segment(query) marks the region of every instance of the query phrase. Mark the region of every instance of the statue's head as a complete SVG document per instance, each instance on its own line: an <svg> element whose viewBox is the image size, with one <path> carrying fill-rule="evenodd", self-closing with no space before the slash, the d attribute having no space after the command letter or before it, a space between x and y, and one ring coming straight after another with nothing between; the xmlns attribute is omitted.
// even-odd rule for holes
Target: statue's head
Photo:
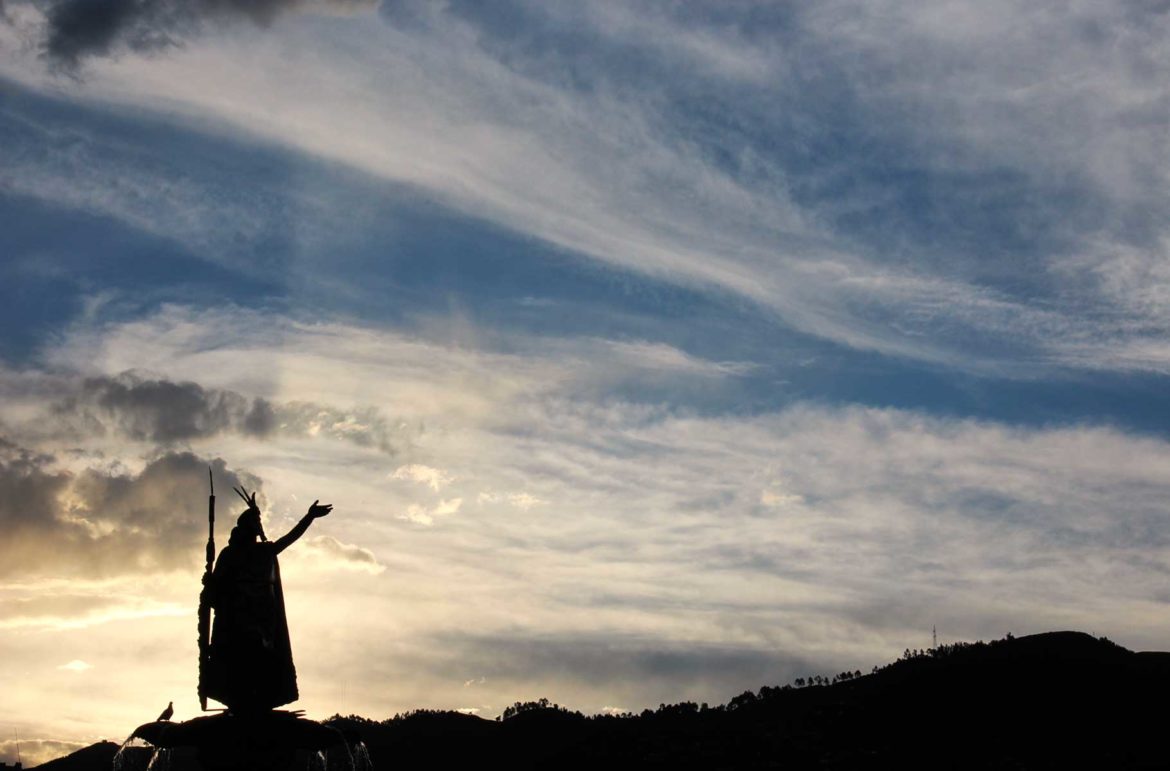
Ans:
<svg viewBox="0 0 1170 771"><path fill-rule="evenodd" d="M259 507L256 502L256 492L248 494L241 488L236 491L248 505L247 509L238 516L236 528L232 531L233 540L240 537L247 542L253 542L258 538L262 541L267 541L262 525Z"/></svg>
<svg viewBox="0 0 1170 771"><path fill-rule="evenodd" d="M266 541L261 521L260 513L258 509L248 509L239 515L237 520L236 531L248 541L252 541L258 538Z"/></svg>

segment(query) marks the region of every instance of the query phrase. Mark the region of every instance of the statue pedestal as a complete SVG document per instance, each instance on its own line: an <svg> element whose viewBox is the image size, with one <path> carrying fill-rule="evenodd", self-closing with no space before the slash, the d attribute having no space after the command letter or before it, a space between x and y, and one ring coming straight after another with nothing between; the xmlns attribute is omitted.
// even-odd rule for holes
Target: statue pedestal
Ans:
<svg viewBox="0 0 1170 771"><path fill-rule="evenodd" d="M194 748L199 763L205 771L284 771L291 769L298 752L313 755L335 749L345 753L347 760L338 767L350 769L353 765L346 737L338 730L290 712L270 711L238 715L230 713L201 717L178 723L160 722L147 723L135 729L132 737L141 739L158 749Z"/></svg>

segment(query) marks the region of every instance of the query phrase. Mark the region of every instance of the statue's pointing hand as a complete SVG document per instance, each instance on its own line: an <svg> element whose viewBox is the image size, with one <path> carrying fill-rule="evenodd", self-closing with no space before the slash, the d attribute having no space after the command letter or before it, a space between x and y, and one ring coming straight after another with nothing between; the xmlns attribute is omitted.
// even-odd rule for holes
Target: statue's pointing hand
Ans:
<svg viewBox="0 0 1170 771"><path fill-rule="evenodd" d="M314 501L306 514L287 534L276 541L275 546L278 554L302 536L307 530L315 519L328 515L333 509L331 504L320 505L318 501Z"/></svg>

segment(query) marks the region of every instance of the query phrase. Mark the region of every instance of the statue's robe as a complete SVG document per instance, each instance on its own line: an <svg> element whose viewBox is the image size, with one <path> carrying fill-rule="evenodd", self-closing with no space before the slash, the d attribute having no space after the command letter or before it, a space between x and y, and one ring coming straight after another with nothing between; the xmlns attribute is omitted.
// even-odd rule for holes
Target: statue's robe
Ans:
<svg viewBox="0 0 1170 771"><path fill-rule="evenodd" d="M222 550L216 562L212 578L212 606L215 612L206 671L203 684L206 695L226 705L234 711L271 709L297 700L298 694L276 549L271 542L231 543Z"/></svg>

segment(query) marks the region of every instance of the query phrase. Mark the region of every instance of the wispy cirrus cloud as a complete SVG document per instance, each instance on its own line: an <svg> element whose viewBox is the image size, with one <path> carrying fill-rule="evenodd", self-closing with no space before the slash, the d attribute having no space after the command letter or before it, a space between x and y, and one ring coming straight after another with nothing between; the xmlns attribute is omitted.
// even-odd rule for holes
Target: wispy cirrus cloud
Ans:
<svg viewBox="0 0 1170 771"><path fill-rule="evenodd" d="M1104 575L1145 549L1154 560L1161 512L1156 503L1167 456L1163 442L1106 428L1075 426L1030 428L920 414L913 411L800 405L754 416L700 415L669 406L616 400L580 386L603 375L603 361L580 367L567 363L560 348L503 356L441 345L391 332L293 324L265 356L281 363L283 387L302 389L298 374L327 370L347 373L332 383L336 398L369 397L372 409L392 407L407 421L427 424L412 452L419 460L389 468L375 447L347 449L338 485L357 484L353 505L369 509L371 519L399 517L473 538L504 539L516 553L541 565L552 552L573 572L600 558L654 573L659 559L701 566L709 602L721 592L705 581L742 572L815 594L830 586L844 605L891 602L905 590L929 593L932 580L954 585L1005 586L1028 574L1032 593L1064 593L1083 581L1064 571L1095 564ZM191 314L176 308L149 320L111 325L98 334L82 333L83 346L66 343L51 357L60 365L84 349L87 361L134 367L146 358L179 376L228 371L210 363L207 355L233 357L233 350L255 350L260 340L241 327L229 336L216 313ZM464 388L481 400L477 410L433 410L435 389L449 389L443 404L460 404ZM334 438L315 447L320 463L337 451ZM188 334L180 339L166 336L180 318ZM652 580L642 590L651 596L665 589ZM436 541L425 548L433 558L444 559ZM358 540L382 558L376 540ZM385 403L363 389L375 382ZM219 341L213 352L202 342L209 334ZM246 328L272 329L273 319ZM591 353L607 350L584 341Z"/></svg>
<svg viewBox="0 0 1170 771"><path fill-rule="evenodd" d="M1155 265L1165 187L1152 160L1163 153L1160 53L1167 16L1151 5L1123 4L1062 14L1051 6L1002 2L992 10L959 3L927 11L895 1L877 7L839 1L804 10L715 11L683 18L674 8L652 4L635 12L512 4L515 24L505 25L468 4L386 6L386 25L288 18L268 35L211 38L148 65L132 59L102 66L86 88L109 99L183 112L208 112L249 132L413 186L451 206L620 268L747 297L785 324L849 346L1001 373L1023 366L1108 366L1107 348L1152 339L1162 327L1136 289L1109 289L1118 250L1137 249L1144 265ZM340 26L348 33L343 53L324 30ZM568 58L574 46L605 53L596 57ZM313 68L297 69L305 51L314 51ZM36 79L16 63L9 70L31 83ZM305 87L320 96L309 105L298 97ZM371 73L396 72L389 83ZM963 37L949 25L962 18ZM384 126L376 138L363 128Z"/></svg>

